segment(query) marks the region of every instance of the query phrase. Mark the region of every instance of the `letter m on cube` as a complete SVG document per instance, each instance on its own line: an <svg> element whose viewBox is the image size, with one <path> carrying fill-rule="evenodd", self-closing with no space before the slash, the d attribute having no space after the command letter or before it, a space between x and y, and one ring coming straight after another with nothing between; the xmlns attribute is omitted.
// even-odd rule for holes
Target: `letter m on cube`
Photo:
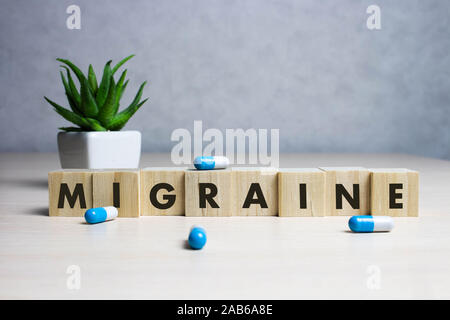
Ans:
<svg viewBox="0 0 450 320"><path fill-rule="evenodd" d="M80 170L60 170L51 172L48 175L49 199L49 215L52 216L78 217L82 217L87 209L92 207L92 172Z"/></svg>

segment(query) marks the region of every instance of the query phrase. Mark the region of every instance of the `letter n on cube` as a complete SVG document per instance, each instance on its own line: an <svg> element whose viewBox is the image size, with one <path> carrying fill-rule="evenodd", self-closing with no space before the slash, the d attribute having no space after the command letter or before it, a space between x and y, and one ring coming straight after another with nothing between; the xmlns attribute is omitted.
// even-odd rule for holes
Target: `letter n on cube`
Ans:
<svg viewBox="0 0 450 320"><path fill-rule="evenodd" d="M368 169L359 167L321 167L320 169L325 172L326 190L325 188L326 198L326 215L337 216L362 215L366 215L370 214L370 174Z"/></svg>

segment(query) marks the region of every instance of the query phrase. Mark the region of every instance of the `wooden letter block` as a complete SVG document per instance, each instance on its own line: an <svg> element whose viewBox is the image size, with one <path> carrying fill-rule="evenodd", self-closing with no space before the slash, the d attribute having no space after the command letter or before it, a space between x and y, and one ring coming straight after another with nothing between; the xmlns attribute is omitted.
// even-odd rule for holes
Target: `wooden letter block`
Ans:
<svg viewBox="0 0 450 320"><path fill-rule="evenodd" d="M371 175L371 209L373 215L387 215L397 217L418 217L419 172L406 169L370 169Z"/></svg>
<svg viewBox="0 0 450 320"><path fill-rule="evenodd" d="M290 168L288 169L280 169L278 174L279 216L289 217L314 216L325 216L325 172L316 168Z"/></svg>
<svg viewBox="0 0 450 320"><path fill-rule="evenodd" d="M152 216L156 215L169 216L177 216L185 214L185 172L187 168L168 167L164 168L146 168L141 170L141 215L148 215Z"/></svg>
<svg viewBox="0 0 450 320"><path fill-rule="evenodd" d="M336 216L359 215L363 215L370 214L370 174L368 170L364 168L354 167L322 167L324 168L319 168L326 173L326 215Z"/></svg>
<svg viewBox="0 0 450 320"><path fill-rule="evenodd" d="M232 216L233 204L232 177L232 173L230 169L218 170L198 170L190 169L185 172L185 212L186 216Z"/></svg>
<svg viewBox="0 0 450 320"><path fill-rule="evenodd" d="M140 213L140 170L112 170L110 171L94 171L92 176L93 186L93 207L115 206L118 210L118 217L139 217Z"/></svg>
<svg viewBox="0 0 450 320"><path fill-rule="evenodd" d="M278 213L278 179L277 175L278 169L274 168L266 168L262 167L258 168L246 167L232 167L233 178L234 206L233 215L244 216L276 216Z"/></svg>
<svg viewBox="0 0 450 320"><path fill-rule="evenodd" d="M59 170L59 171L48 172L49 202L49 216L82 217L87 209L92 208L92 172L84 170Z"/></svg>

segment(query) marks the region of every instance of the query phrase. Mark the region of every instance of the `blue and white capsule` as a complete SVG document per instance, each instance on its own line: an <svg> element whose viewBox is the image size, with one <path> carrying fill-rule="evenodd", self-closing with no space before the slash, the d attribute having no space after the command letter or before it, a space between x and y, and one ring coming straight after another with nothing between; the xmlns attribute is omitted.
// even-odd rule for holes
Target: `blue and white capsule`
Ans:
<svg viewBox="0 0 450 320"><path fill-rule="evenodd" d="M90 224L94 224L104 222L106 221L115 219L118 215L118 210L116 207L112 206L107 206L109 207L101 207L88 209L85 213L85 218L86 222Z"/></svg>
<svg viewBox="0 0 450 320"><path fill-rule="evenodd" d="M358 216L352 216L349 220L348 224L350 229L354 232L359 233L384 232L388 232L393 229L394 225L393 219L389 216L379 216L363 215Z"/></svg>
<svg viewBox="0 0 450 320"><path fill-rule="evenodd" d="M205 170L222 169L227 168L229 165L229 160L227 157L221 156L199 156L195 158L193 163L196 169L201 170Z"/></svg>

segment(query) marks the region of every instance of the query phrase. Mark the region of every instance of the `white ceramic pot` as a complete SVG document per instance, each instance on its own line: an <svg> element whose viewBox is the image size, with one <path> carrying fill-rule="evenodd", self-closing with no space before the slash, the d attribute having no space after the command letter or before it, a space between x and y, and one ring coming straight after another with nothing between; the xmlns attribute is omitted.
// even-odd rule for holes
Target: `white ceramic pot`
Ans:
<svg viewBox="0 0 450 320"><path fill-rule="evenodd" d="M86 169L100 169L123 168L138 168L140 159L141 149L141 133L138 131L110 131L106 132L59 132L57 137L60 161L63 169L81 168Z"/></svg>

